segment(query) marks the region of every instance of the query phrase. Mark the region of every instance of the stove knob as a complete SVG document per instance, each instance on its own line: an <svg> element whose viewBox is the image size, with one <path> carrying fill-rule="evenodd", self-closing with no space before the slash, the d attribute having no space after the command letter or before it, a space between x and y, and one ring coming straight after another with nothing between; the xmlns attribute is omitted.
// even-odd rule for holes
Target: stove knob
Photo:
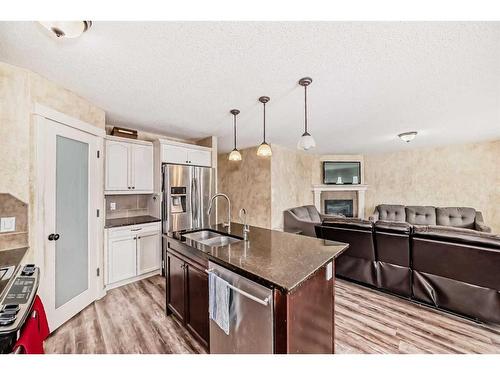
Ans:
<svg viewBox="0 0 500 375"><path fill-rule="evenodd" d="M4 313L0 313L0 326L6 326L10 325L14 323L16 319L16 315L15 313L11 313L3 312Z"/></svg>

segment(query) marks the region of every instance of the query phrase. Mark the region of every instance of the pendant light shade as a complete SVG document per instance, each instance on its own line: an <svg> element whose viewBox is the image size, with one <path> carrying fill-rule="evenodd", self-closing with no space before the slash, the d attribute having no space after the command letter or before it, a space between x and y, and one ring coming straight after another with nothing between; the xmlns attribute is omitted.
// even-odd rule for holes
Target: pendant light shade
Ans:
<svg viewBox="0 0 500 375"><path fill-rule="evenodd" d="M237 148L236 143L236 116L241 112L237 109L233 109L229 112L233 115L234 135L234 147L230 154L229 155L228 159L231 161L240 161L243 159L242 158L241 154Z"/></svg>
<svg viewBox="0 0 500 375"><path fill-rule="evenodd" d="M242 159L241 153L236 149L233 149L229 155L229 158L227 158L231 161L241 161Z"/></svg>
<svg viewBox="0 0 500 375"><path fill-rule="evenodd" d="M258 147L257 154L258 156L267 157L273 156L272 155L272 150L269 144L268 144L264 142Z"/></svg>
<svg viewBox="0 0 500 375"><path fill-rule="evenodd" d="M316 143L313 137L308 133L307 102L307 88L312 82L312 78L305 77L299 80L299 85L304 86L304 132L299 140L297 145L298 149L304 150L306 151L315 147Z"/></svg>
<svg viewBox="0 0 500 375"><path fill-rule="evenodd" d="M263 96L259 98L259 102L263 103L263 141L260 146L259 146L257 151L257 155L263 157L268 157L272 156L272 151L270 146L266 141L265 134L266 136L266 103L269 102L270 98L266 96Z"/></svg>

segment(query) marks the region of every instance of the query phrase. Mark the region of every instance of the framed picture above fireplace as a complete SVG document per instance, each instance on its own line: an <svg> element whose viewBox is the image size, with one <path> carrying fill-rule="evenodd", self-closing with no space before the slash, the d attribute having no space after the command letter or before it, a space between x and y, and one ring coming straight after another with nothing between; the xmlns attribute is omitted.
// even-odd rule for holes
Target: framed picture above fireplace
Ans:
<svg viewBox="0 0 500 375"><path fill-rule="evenodd" d="M323 184L361 184L361 163L356 161L323 161Z"/></svg>

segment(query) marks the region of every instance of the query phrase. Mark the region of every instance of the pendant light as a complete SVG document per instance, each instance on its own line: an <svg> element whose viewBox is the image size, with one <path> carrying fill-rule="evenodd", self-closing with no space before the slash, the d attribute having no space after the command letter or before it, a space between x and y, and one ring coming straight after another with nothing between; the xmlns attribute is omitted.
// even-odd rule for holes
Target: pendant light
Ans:
<svg viewBox="0 0 500 375"><path fill-rule="evenodd" d="M234 147L230 154L229 155L229 160L232 161L241 161L242 159L241 153L239 151L236 146L236 116L241 112L237 109L233 109L229 112L233 115L234 133Z"/></svg>
<svg viewBox="0 0 500 375"><path fill-rule="evenodd" d="M260 102L263 103L263 141L259 147L258 146L257 155L260 156L264 157L268 157L272 156L272 151L270 146L266 141L265 135L266 125L266 103L269 102L270 98L266 96L261 96L259 99Z"/></svg>
<svg viewBox="0 0 500 375"><path fill-rule="evenodd" d="M306 151L316 146L316 143L313 137L308 133L307 122L307 88L312 82L312 78L306 77L300 79L298 83L304 87L304 117L305 121L304 123L305 127L304 132L299 140L297 145L298 149L304 150Z"/></svg>
<svg viewBox="0 0 500 375"><path fill-rule="evenodd" d="M38 21L42 26L54 34L57 38L76 38L80 36L89 29L92 25L92 21Z"/></svg>

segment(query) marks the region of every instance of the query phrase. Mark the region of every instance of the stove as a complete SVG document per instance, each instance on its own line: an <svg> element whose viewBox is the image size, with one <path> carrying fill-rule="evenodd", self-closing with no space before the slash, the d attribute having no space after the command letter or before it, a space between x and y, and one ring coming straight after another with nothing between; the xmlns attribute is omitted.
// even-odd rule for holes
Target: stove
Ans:
<svg viewBox="0 0 500 375"><path fill-rule="evenodd" d="M35 312L32 309L38 287L40 275L39 268L32 264L28 264L19 269L15 275L11 267L3 267L0 275L4 274L1 279L5 281L5 278L10 275L8 282L0 297L0 353L3 354L12 352L14 345L20 336L21 330L29 316Z"/></svg>

